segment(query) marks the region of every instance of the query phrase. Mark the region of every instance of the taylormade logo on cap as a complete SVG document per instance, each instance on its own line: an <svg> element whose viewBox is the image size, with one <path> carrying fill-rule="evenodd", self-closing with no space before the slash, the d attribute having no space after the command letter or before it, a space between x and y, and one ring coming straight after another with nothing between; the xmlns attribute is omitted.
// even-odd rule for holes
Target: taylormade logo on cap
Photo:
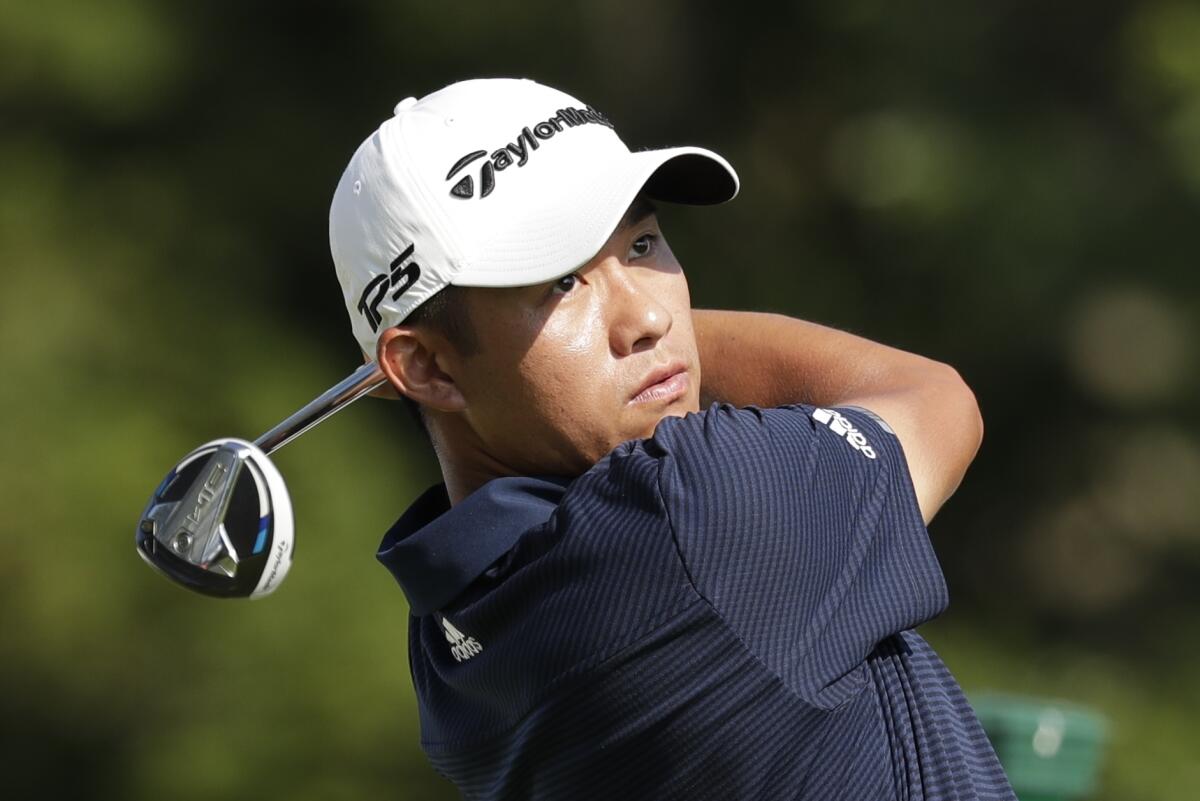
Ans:
<svg viewBox="0 0 1200 801"><path fill-rule="evenodd" d="M533 126L532 132L529 126L523 128L514 142L492 152L480 171L480 199L490 195L495 185L495 174L513 165L523 167L528 161L530 154L539 148L538 140L548 140L567 127L597 123L613 128L609 120L590 106L585 108L559 109L554 116ZM469 199L474 197L474 183L471 175L467 175L456 182L450 190L450 196L458 198ZM462 156L451 168L445 179L449 182L466 166L487 155L487 150L477 150Z"/></svg>
<svg viewBox="0 0 1200 801"><path fill-rule="evenodd" d="M552 281L579 268L596 255L638 192L661 201L703 204L724 202L736 194L739 182L731 167L719 155L694 147L629 152L606 116L568 94L527 80L487 79L458 82L422 98L401 100L392 116L358 147L339 181L330 210L330 247L355 337L366 354L375 357L378 333L403 321L413 310L447 285L513 287Z"/></svg>

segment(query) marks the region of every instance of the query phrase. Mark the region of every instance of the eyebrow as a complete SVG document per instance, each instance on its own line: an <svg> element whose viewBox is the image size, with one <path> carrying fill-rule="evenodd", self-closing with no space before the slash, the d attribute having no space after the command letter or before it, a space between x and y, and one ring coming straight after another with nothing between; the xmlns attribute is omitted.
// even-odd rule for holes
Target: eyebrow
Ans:
<svg viewBox="0 0 1200 801"><path fill-rule="evenodd" d="M618 224L615 230L622 230L636 225L656 213L656 206L648 199L642 195L638 195L629 207Z"/></svg>

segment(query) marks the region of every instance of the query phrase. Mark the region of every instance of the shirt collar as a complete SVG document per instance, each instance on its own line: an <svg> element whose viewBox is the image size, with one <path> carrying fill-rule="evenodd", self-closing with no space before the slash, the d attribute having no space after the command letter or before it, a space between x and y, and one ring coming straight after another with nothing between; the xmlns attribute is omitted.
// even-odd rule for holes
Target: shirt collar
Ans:
<svg viewBox="0 0 1200 801"><path fill-rule="evenodd" d="M412 615L423 616L443 608L502 556L514 547L525 532L548 521L570 482L566 478L506 477L492 480L451 508L444 484L431 487L412 504L384 536L376 558L392 572L407 597Z"/></svg>

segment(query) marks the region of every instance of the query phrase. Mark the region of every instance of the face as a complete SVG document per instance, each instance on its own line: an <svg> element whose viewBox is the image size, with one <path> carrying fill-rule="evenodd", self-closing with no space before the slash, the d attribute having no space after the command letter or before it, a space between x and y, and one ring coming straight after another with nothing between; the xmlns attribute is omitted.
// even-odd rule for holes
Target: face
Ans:
<svg viewBox="0 0 1200 801"><path fill-rule="evenodd" d="M471 320L481 346L476 354L456 361L454 380L466 403L461 413L486 457L496 461L501 471L524 475L537 474L578 475L622 441L650 436L661 418L699 410L700 371L686 278L662 235L651 205L638 201L596 256L578 271L553 282L529 287L500 289L472 288L467 295Z"/></svg>

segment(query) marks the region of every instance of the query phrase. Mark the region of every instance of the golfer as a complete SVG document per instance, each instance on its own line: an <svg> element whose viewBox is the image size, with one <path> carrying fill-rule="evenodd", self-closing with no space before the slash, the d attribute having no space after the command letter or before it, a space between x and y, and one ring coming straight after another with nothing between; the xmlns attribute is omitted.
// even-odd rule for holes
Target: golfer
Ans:
<svg viewBox="0 0 1200 801"><path fill-rule="evenodd" d="M331 209L331 249L356 339L423 421L445 480L416 499L384 537L378 555L407 597L410 667L419 702L422 747L435 768L471 799L939 799L1014 799L993 750L954 678L914 628L946 608L948 591L924 526L956 488L980 443L982 427L974 395L949 366L817 325L776 315L692 309L687 280L656 221L656 203L718 204L737 195L738 176L722 157L695 147L630 152L600 109L532 81L499 79L456 83L419 100L408 98L355 152L336 190ZM725 264L725 282L762 266ZM752 227L727 236L755 237Z"/></svg>

